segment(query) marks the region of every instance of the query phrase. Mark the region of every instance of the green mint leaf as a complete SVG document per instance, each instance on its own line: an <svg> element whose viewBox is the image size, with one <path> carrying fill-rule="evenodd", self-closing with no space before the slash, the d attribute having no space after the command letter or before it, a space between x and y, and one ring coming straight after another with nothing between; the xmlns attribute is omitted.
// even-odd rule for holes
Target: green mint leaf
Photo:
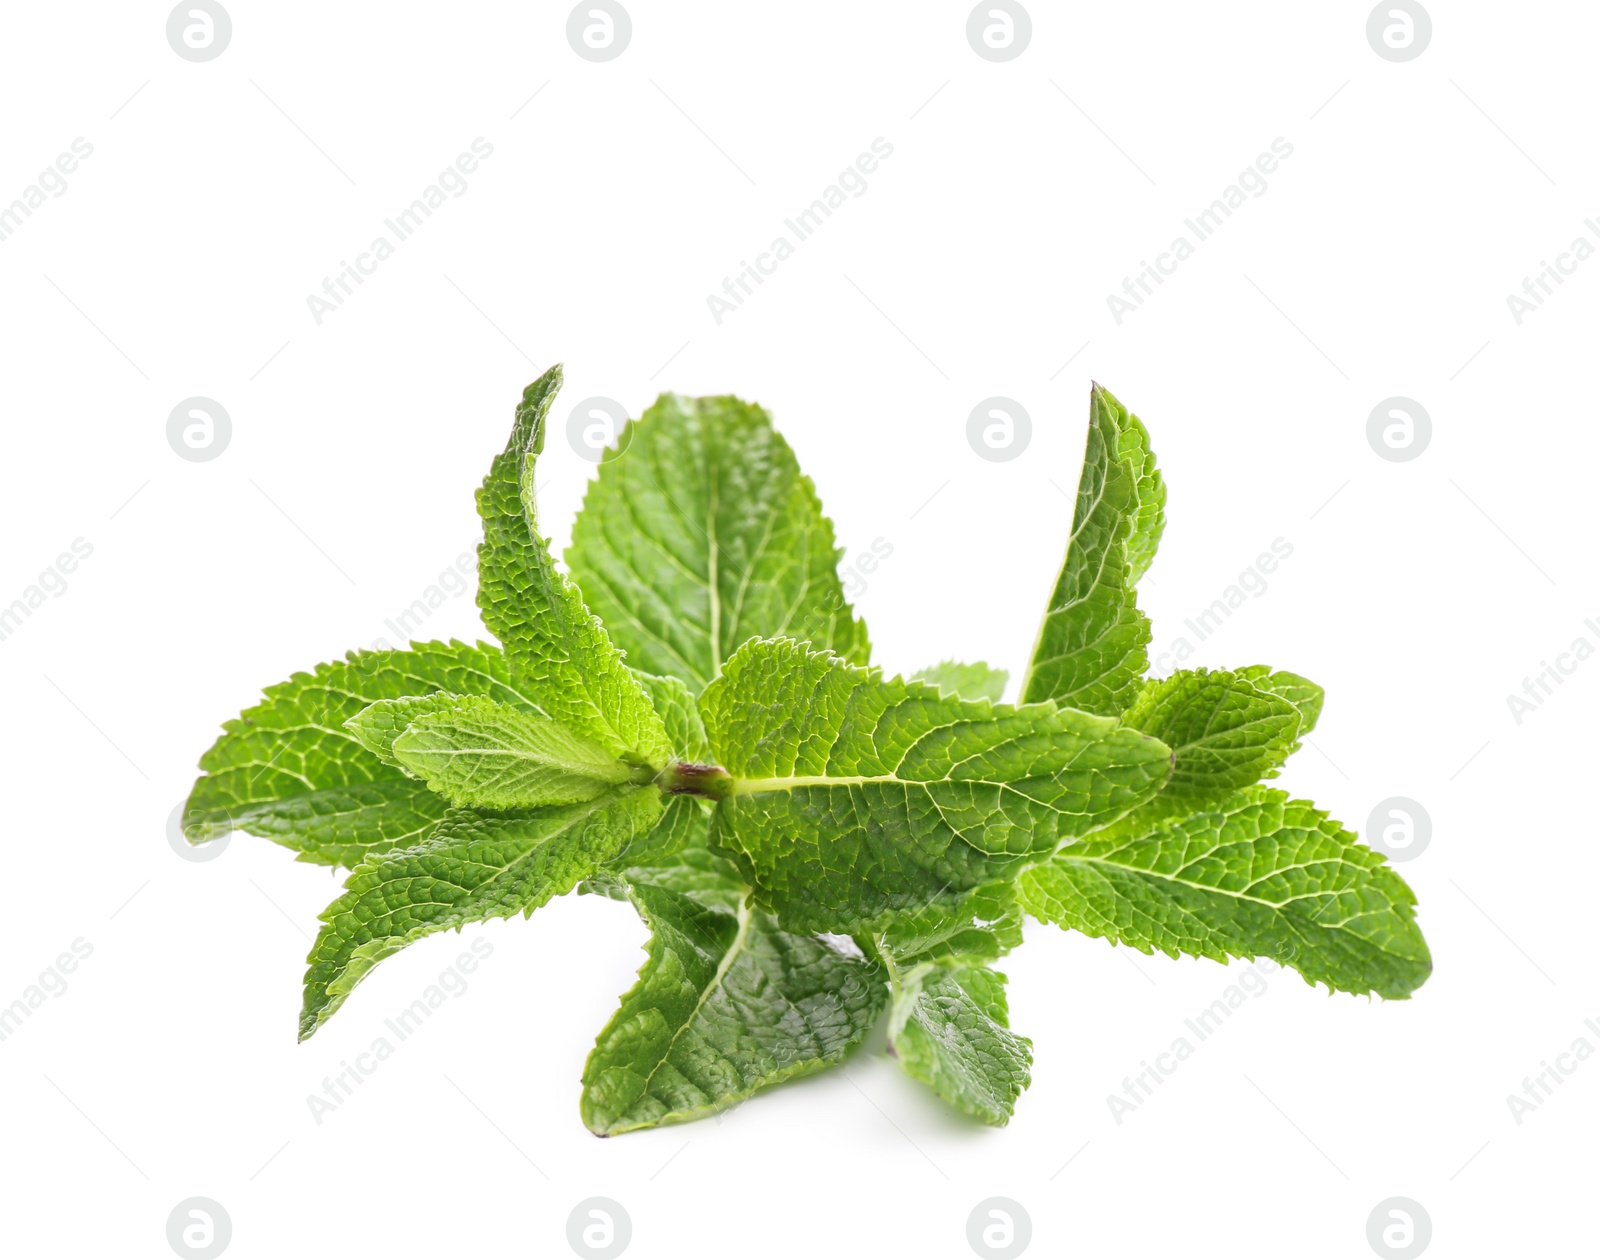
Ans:
<svg viewBox="0 0 1600 1260"><path fill-rule="evenodd" d="M1049 700L1104 716L1118 716L1134 701L1148 666L1149 620L1136 606L1134 557L1148 565L1162 529L1165 486L1155 468L1143 426L1108 392L1096 385L1091 392L1090 424L1067 553L1044 617L1019 696L1024 703Z"/></svg>
<svg viewBox="0 0 1600 1260"><path fill-rule="evenodd" d="M660 863L672 863L687 848L697 845L704 847L709 831L710 810L704 801L685 796L669 796L664 799L662 814L652 829L629 845L612 863L613 868L623 869L637 865L653 866Z"/></svg>
<svg viewBox="0 0 1600 1260"><path fill-rule="evenodd" d="M676 677L653 675L635 670L635 675L649 696L666 729L670 746L679 761L703 764L711 758L710 745L693 695L686 684Z"/></svg>
<svg viewBox="0 0 1600 1260"><path fill-rule="evenodd" d="M1165 742L1173 750L1176 765L1162 800L1194 802L1221 800L1236 790L1275 775L1295 745L1300 723L1299 710L1288 699L1260 689L1233 671L1181 670L1169 678L1148 684L1125 718L1126 723Z"/></svg>
<svg viewBox="0 0 1600 1260"><path fill-rule="evenodd" d="M953 903L971 888L1005 878L1054 851L1061 838L1104 825L1155 795L1170 775L1171 753L1164 744L1112 720L1042 704L1018 709L944 697L932 686L890 679L786 640L745 643L702 697L701 708L719 762L733 778L713 818L713 846L728 852L753 886L756 902L794 931L853 932L891 911L913 911L936 902Z"/></svg>
<svg viewBox="0 0 1600 1260"><path fill-rule="evenodd" d="M731 913L737 910L746 891L740 873L731 861L708 847L710 811L695 809L694 824L688 842L673 852L627 868L624 874L624 884L650 884ZM679 802L669 802L668 812ZM628 896L624 887L623 900Z"/></svg>
<svg viewBox="0 0 1600 1260"><path fill-rule="evenodd" d="M469 923L530 913L553 897L565 894L652 828L661 811L661 795L654 787L615 787L587 802L505 814L450 809L425 841L411 847L373 855L349 874L344 893L322 913L323 924L309 957L299 1039L310 1037L338 1008L353 989L376 964L421 937Z"/></svg>
<svg viewBox="0 0 1600 1260"><path fill-rule="evenodd" d="M957 961L965 963L994 961L1022 943L1021 916L1013 882L999 882L977 887L953 904L936 904L912 912L895 914L866 935L872 951L903 969L923 963Z"/></svg>
<svg viewBox="0 0 1600 1260"><path fill-rule="evenodd" d="M392 743L391 752L400 765L428 783L429 788L455 805L505 809L576 803L597 797L608 787L626 783L649 783L655 771L616 760L601 748L547 719L480 697L466 697L454 705L418 715Z"/></svg>
<svg viewBox="0 0 1600 1260"><path fill-rule="evenodd" d="M1135 482L1135 508L1132 514L1133 524L1127 543L1130 583L1136 583L1145 574L1154 558L1165 524L1166 486L1157 466L1148 432L1142 422L1106 391L1099 389L1117 423L1119 435L1117 449L1118 458L1130 468Z"/></svg>
<svg viewBox="0 0 1600 1260"><path fill-rule="evenodd" d="M1172 957L1185 953L1216 960L1265 957L1295 968L1309 981L1340 991L1403 999L1426 980L1432 968L1428 948L1414 922L1414 894L1383 859L1313 805L1266 787L1249 787L1220 807L1182 818L1145 822L1132 818L1077 842L1020 877L1017 888L1023 907L1034 917L1149 952L1158 949Z"/></svg>
<svg viewBox="0 0 1600 1260"><path fill-rule="evenodd" d="M894 987L888 1031L888 1049L908 1074L930 1086L941 1098L962 1111L994 1126L1008 1123L1017 1099L1030 1082L1031 1041L1010 1031L1003 975L981 965L928 965L914 969Z"/></svg>
<svg viewBox="0 0 1600 1260"><path fill-rule="evenodd" d="M1265 665L1255 665L1233 671L1240 677L1252 683L1257 689L1281 697L1295 706L1300 716L1299 737L1303 739L1314 729L1320 717L1324 700L1324 688L1301 676L1287 671L1275 671ZM1298 741L1291 752L1299 748Z"/></svg>
<svg viewBox="0 0 1600 1260"><path fill-rule="evenodd" d="M578 517L565 558L576 581L635 665L653 673L678 676L698 694L733 652L750 637L795 637L865 665L870 653L866 630L845 598L836 567L842 554L810 480L801 473L793 453L762 408L731 397L686 398L667 393L618 435L618 448L607 452Z"/></svg>
<svg viewBox="0 0 1600 1260"><path fill-rule="evenodd" d="M662 887L637 883L630 895L653 934L639 979L599 1037L584 1069L581 1115L596 1134L609 1135L706 1116L746 1098L764 1086L814 1072L844 1058L862 1040L883 1007L885 991L880 968L817 939L782 932L770 917L743 904L731 911Z"/></svg>
<svg viewBox="0 0 1600 1260"><path fill-rule="evenodd" d="M1009 1031L1002 976L984 966L1021 944L1021 915L1013 883L1003 882L976 888L953 906L932 906L913 913L895 915L861 942L865 952L884 961L891 983L888 1049L905 1070L959 1109L992 1124L1006 1124L1019 1093L1028 1086L1031 1043Z"/></svg>
<svg viewBox="0 0 1600 1260"><path fill-rule="evenodd" d="M486 626L500 639L519 686L533 696L546 715L575 733L589 738L615 757L660 769L672 756L667 735L645 692L574 585L555 566L547 542L540 533L535 506L535 466L544 444L547 413L563 379L557 366L526 388L507 447L494 461L477 497L485 535L479 550L479 605Z"/></svg>
<svg viewBox="0 0 1600 1260"><path fill-rule="evenodd" d="M911 675L910 680L928 683L937 687L943 694L969 700L984 699L999 703L1008 679L1008 671L992 668L983 662L968 664L951 661L945 661Z"/></svg>
<svg viewBox="0 0 1600 1260"><path fill-rule="evenodd" d="M267 838L296 851L301 860L346 867L355 867L367 854L418 842L443 815L447 805L400 769L369 750L346 723L376 702L444 692L487 696L499 702L537 712L536 703L512 683L509 668L499 648L453 641L413 644L409 650L359 651L268 688L262 701L224 725L224 733L199 761L202 772L185 806L185 834L196 843L239 830Z"/></svg>
<svg viewBox="0 0 1600 1260"><path fill-rule="evenodd" d="M458 706L465 698L451 692L436 692L428 695L376 701L345 722L344 726L362 746L388 765L412 773L393 753L393 743L417 717Z"/></svg>

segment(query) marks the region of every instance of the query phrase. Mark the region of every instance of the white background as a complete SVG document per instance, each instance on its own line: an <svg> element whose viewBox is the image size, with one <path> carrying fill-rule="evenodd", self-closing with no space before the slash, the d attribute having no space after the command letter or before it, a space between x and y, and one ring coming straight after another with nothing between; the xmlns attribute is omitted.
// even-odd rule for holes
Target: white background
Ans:
<svg viewBox="0 0 1600 1260"><path fill-rule="evenodd" d="M1395 65L1367 44L1367 4L1032 4L1032 45L1001 65L967 45L965 4L632 4L632 44L604 65L574 55L563 4L343 5L231 0L232 44L205 65L171 51L164 4L6 5L0 46L0 205L82 136L94 153L0 248L5 459L0 470L0 605L20 596L76 537L94 552L0 647L8 800L0 1005L20 996L79 937L94 952L0 1049L6 1254L165 1257L168 1211L193 1194L226 1206L236 1257L564 1255L567 1213L594 1194L626 1206L636 1256L965 1256L968 1212L994 1194L1025 1206L1036 1254L1365 1257L1368 1212L1394 1194L1425 1205L1438 1257L1586 1252L1600 1062L1589 1060L1518 1126L1505 1099L1600 1019L1594 940L1593 712L1600 663L1586 663L1519 725L1505 701L1600 615L1592 558L1593 371L1600 262L1587 263L1519 327L1505 301L1598 212L1593 6L1436 2L1426 53ZM1120 1126L1105 1101L1246 967L1142 956L1036 924L1007 964L1014 1026L1035 1041L1034 1084L1003 1131L960 1123L873 1046L835 1072L764 1095L721 1120L595 1141L575 1109L582 1061L642 958L643 929L627 905L586 897L418 944L377 971L314 1042L294 1043L303 953L336 879L246 835L210 863L179 860L165 830L219 724L289 673L371 641L477 538L472 492L506 433L522 386L555 360L567 364L566 403L605 394L637 413L660 390L738 393L767 405L815 481L851 558L880 538L894 549L856 601L889 672L953 656L1021 669L1068 530L1091 378L1145 418L1171 489L1166 540L1141 594L1161 651L1278 537L1294 554L1187 664L1272 663L1327 686L1323 724L1281 780L1362 831L1377 801L1404 794L1432 816L1432 844L1399 870L1416 890L1436 973L1410 1002L1330 997L1281 972ZM319 1126L305 1102L478 937L494 948L469 985ZM720 327L705 300L879 136L894 156ZM494 148L467 184L320 326L305 300L479 136ZM1105 300L1279 136L1293 157L1120 327ZM1026 406L1034 436L1016 460L985 462L966 443L967 412L993 394ZM166 442L168 411L198 394L228 409L233 440L214 462L181 461ZM1367 413L1394 394L1419 400L1434 423L1421 458L1387 463L1366 442ZM545 458L545 517L562 546L591 467L555 435ZM434 612L424 637L482 634L470 591Z"/></svg>

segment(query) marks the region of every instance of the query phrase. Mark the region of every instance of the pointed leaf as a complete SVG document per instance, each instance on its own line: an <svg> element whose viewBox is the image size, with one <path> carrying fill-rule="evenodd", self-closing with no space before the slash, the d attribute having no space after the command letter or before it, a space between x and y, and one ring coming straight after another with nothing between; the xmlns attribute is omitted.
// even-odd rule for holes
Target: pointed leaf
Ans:
<svg viewBox="0 0 1600 1260"><path fill-rule="evenodd" d="M770 917L743 905L732 913L660 887L642 883L632 888L632 898L653 932L638 981L598 1039L584 1070L581 1109L585 1123L597 1134L608 1135L706 1116L750 1096L761 1087L817 1071L843 1058L861 1041L884 1005L882 972L872 963L846 955L821 940L781 932Z"/></svg>
<svg viewBox="0 0 1600 1260"><path fill-rule="evenodd" d="M547 412L562 381L559 366L526 388L506 450L495 458L477 497L485 538L479 549L479 605L486 625L500 640L518 683L550 718L622 759L659 768L671 757L666 733L644 690L572 583L556 568L538 524L534 491L535 462L544 445Z"/></svg>
<svg viewBox="0 0 1600 1260"><path fill-rule="evenodd" d="M346 881L346 891L322 913L323 925L309 956L299 1037L304 1040L326 1022L365 975L379 962L421 937L469 923L530 913L555 896L565 894L651 828L662 810L660 792L648 786L614 788L588 802L503 814L463 809L449 811L426 841L412 847L372 856L355 869Z"/></svg>
<svg viewBox="0 0 1600 1260"><path fill-rule="evenodd" d="M1004 878L1055 850L1060 839L1106 824L1154 795L1166 781L1172 759L1166 746L1112 720L1047 705L1014 708L943 697L929 685L903 682L782 640L747 642L702 697L701 708L718 762L734 777L713 818L713 845L731 855L755 890L756 904L777 914L788 930L849 932L871 925L881 914L958 900L969 889Z"/></svg>
<svg viewBox="0 0 1600 1260"><path fill-rule="evenodd" d="M1117 451L1119 459L1129 466L1135 482L1135 509L1133 513L1133 525L1127 544L1130 583L1136 583L1145 574L1154 558L1165 524L1164 512L1167 495L1165 483L1157 467L1148 432L1142 422L1106 392L1102 393L1114 411L1119 431Z"/></svg>
<svg viewBox="0 0 1600 1260"><path fill-rule="evenodd" d="M196 781L185 809L185 834L196 843L239 830L264 837L297 851L301 860L354 868L366 854L419 841L443 815L447 804L401 770L370 751L345 724L375 702L441 692L480 695L536 713L537 705L511 682L509 667L498 648L451 641L413 644L409 650L356 652L267 689L263 701L224 725L224 733L199 762L204 775Z"/></svg>
<svg viewBox="0 0 1600 1260"><path fill-rule="evenodd" d="M613 785L651 782L655 771L616 760L603 749L541 716L529 714L481 697L470 697L415 717L393 743L390 751L401 766L427 781L429 788L456 805L495 809L523 808L591 800Z"/></svg>
<svg viewBox="0 0 1600 1260"><path fill-rule="evenodd" d="M763 408L729 397L688 398L667 393L618 435L618 448L607 452L575 524L566 562L590 603L638 668L683 679L698 694L733 653L749 637L790 636L864 664L870 652L865 629L846 601L836 567L842 554L813 487Z"/></svg>
<svg viewBox="0 0 1600 1260"><path fill-rule="evenodd" d="M1019 692L1022 702L1050 701L1106 716L1119 715L1134 701L1148 667L1149 619L1135 606L1135 565L1129 547L1147 565L1159 536L1166 489L1154 467L1142 425L1108 392L1096 385L1091 392L1091 416L1067 553L1041 625L1031 661Z"/></svg>
<svg viewBox="0 0 1600 1260"><path fill-rule="evenodd" d="M1224 962L1232 958L1270 957L1335 990L1401 999L1425 982L1432 968L1428 949L1414 921L1414 894L1383 859L1313 805L1266 787L1250 787L1216 809L1145 825L1134 817L1071 845L1017 881L1023 907L1034 917L1149 952L1159 949L1173 958L1183 952Z"/></svg>
<svg viewBox="0 0 1600 1260"><path fill-rule="evenodd" d="M1148 685L1125 717L1126 723L1160 739L1174 750L1175 767L1161 804L1182 799L1192 807L1224 799L1235 790L1274 776L1294 746L1300 723L1299 711L1289 700L1259 688L1232 671L1182 670L1168 678Z"/></svg>
<svg viewBox="0 0 1600 1260"><path fill-rule="evenodd" d="M1287 700L1296 707L1300 717L1299 737L1303 739L1314 729L1320 717L1324 701L1324 688L1301 676L1287 671L1273 671L1269 666L1257 665L1233 671L1240 677L1252 683L1256 688Z"/></svg>
<svg viewBox="0 0 1600 1260"><path fill-rule="evenodd" d="M345 722L344 727L368 750L386 764L413 774L393 753L393 743L416 718L460 705L465 698L451 692L436 692L428 695L376 701Z"/></svg>

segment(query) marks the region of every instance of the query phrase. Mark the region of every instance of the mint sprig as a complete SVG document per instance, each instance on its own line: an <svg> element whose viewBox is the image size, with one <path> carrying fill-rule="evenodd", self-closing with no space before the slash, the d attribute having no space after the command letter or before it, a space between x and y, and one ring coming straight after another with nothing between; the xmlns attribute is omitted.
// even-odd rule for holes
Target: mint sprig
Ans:
<svg viewBox="0 0 1600 1260"><path fill-rule="evenodd" d="M1006 671L948 661L903 680L870 668L867 630L844 596L832 523L764 410L736 399L665 396L623 430L588 492L562 572L539 528L534 476L561 369L529 385L481 490L480 609L499 646L453 642L353 654L270 688L206 753L184 819L194 843L240 829L281 843L303 860L349 869L308 958L300 1036L312 1036L377 964L426 934L532 910L574 889L630 901L651 931L644 969L588 1057L579 1110L602 1136L713 1114L772 1084L838 1063L883 1019L887 1052L957 1110L1004 1125L1031 1076L1032 1043L1011 1029L1000 959L1022 943L1022 914L1145 951L1210 958L1270 957L1335 991L1407 997L1431 970L1410 890L1376 853L1314 806L1266 786L1317 722L1324 695L1309 679L1260 665L1147 678L1150 626L1135 592L1164 531L1166 491L1144 424L1097 385L1068 547L1014 706L1000 703Z"/></svg>

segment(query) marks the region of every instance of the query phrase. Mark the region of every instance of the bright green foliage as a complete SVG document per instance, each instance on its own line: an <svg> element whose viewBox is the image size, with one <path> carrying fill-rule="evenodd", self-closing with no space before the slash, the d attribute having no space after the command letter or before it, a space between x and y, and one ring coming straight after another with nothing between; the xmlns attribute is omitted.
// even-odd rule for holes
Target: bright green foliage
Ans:
<svg viewBox="0 0 1600 1260"><path fill-rule="evenodd" d="M842 1059L861 1041L882 1010L886 996L879 968L816 938L782 932L770 917L743 904L731 911L651 883L631 883L631 897L652 932L647 960L635 985L599 1038L584 1070L581 1109L585 1124L601 1135L697 1118L742 1100L763 1086L811 1073Z"/></svg>
<svg viewBox="0 0 1600 1260"><path fill-rule="evenodd" d="M920 681L935 685L944 694L970 700L986 699L992 702L1000 702L1008 677L1007 671L992 668L983 662L968 664L952 661L945 661L911 675L910 681Z"/></svg>
<svg viewBox="0 0 1600 1260"><path fill-rule="evenodd" d="M562 895L622 853L635 838L648 832L662 810L660 794L650 787L616 787L586 802L499 814L467 809L449 811L424 843L373 856L356 867L346 882L346 892L322 913L323 925L309 955L300 1038L308 1037L334 1013L360 980L378 963L423 936L469 923L530 913L555 896Z"/></svg>
<svg viewBox="0 0 1600 1260"><path fill-rule="evenodd" d="M977 887L952 907L938 906L894 917L860 939L864 949L884 962L892 984L887 1046L905 1071L957 1108L992 1124L1005 1124L1029 1078L1031 1042L1009 1031L1003 976L985 965L1021 944L1021 914L1011 881Z"/></svg>
<svg viewBox="0 0 1600 1260"><path fill-rule="evenodd" d="M429 788L455 805L499 809L573 803L591 799L612 785L649 782L655 775L649 767L631 766L548 719L479 697L467 697L415 717L391 745L391 754L404 769L427 781Z"/></svg>
<svg viewBox="0 0 1600 1260"><path fill-rule="evenodd" d="M1022 943L1020 908L1016 901L1014 884L1005 880L977 887L952 904L935 905L916 912L897 914L864 933L865 948L904 967L921 963L956 961L994 961Z"/></svg>
<svg viewBox="0 0 1600 1260"><path fill-rule="evenodd" d="M1149 684L1124 718L1127 724L1156 737L1172 748L1176 760L1171 780L1163 794L1163 803L1180 800L1189 807L1226 798L1232 791L1275 776L1294 745L1300 726L1300 713L1288 699L1262 689L1231 671L1182 670L1169 678Z"/></svg>
<svg viewBox="0 0 1600 1260"><path fill-rule="evenodd" d="M793 453L762 408L728 396L693 399L667 394L623 430L589 490L565 558L580 588L637 668L681 678L697 693L719 673L722 665L748 638L792 637L865 665L870 651L864 624L853 616L836 571L841 554L810 479L801 474Z"/></svg>
<svg viewBox="0 0 1600 1260"><path fill-rule="evenodd" d="M443 815L447 806L398 767L373 754L345 724L375 702L439 692L480 695L533 712L539 711L527 692L514 685L505 658L495 647L450 641L416 644L404 651L360 651L267 689L264 700L224 725L224 734L200 760L204 775L197 781L185 807L185 833L195 843L237 830L271 839L297 852L302 860L353 868L366 854L419 841Z"/></svg>
<svg viewBox="0 0 1600 1260"><path fill-rule="evenodd" d="M680 762L703 763L711 756L710 745L698 709L695 697L681 680L675 677L644 674L636 671L636 675L663 721L674 756Z"/></svg>
<svg viewBox="0 0 1600 1260"><path fill-rule="evenodd" d="M520 685L552 719L625 761L660 767L671 758L671 748L661 721L644 690L599 622L587 609L577 588L555 566L535 515L534 477L537 455L543 450L547 413L561 381L561 370L555 367L526 389L506 451L495 459L477 497L485 538L479 549L479 604L485 624L501 641Z"/></svg>
<svg viewBox="0 0 1600 1260"><path fill-rule="evenodd" d="M1020 692L1023 703L1049 700L1102 715L1118 716L1135 700L1148 666L1149 620L1136 606L1135 580L1152 559L1164 524L1165 487L1155 467L1142 424L1106 391L1096 385L1091 393L1091 420L1066 557L1049 603Z"/></svg>
<svg viewBox="0 0 1600 1260"><path fill-rule="evenodd" d="M1431 965L1408 888L1380 857L1316 807L1265 786L1318 722L1324 693L1306 678L1260 665L1147 679L1150 627L1135 598L1163 531L1166 489L1143 424L1097 385L1067 551L1015 706L1001 704L1006 671L948 660L903 681L868 667L867 630L845 601L832 523L764 410L732 398L663 398L623 430L589 490L562 572L539 529L535 472L561 371L555 367L525 390L509 440L480 488L479 608L501 646L436 643L354 654L272 687L205 753L183 822L194 843L242 829L349 872L308 957L300 1037L313 1035L376 964L424 935L532 910L575 889L630 902L651 932L640 977L598 1039L583 1074L581 1116L601 1136L690 1119L740 1103L762 1087L840 1062L883 1020L889 1053L953 1109L1003 1126L1031 1077L1032 1043L1010 1029L1001 957L1022 944L1022 914L1145 951L1216 959L1270 957L1337 991L1404 998L1426 980Z"/></svg>
<svg viewBox="0 0 1600 1260"><path fill-rule="evenodd" d="M423 716L460 705L468 698L450 692L440 691L425 695L375 701L344 723L345 728L366 748L386 764L404 770L408 769L393 753L393 744L413 721Z"/></svg>
<svg viewBox="0 0 1600 1260"><path fill-rule="evenodd" d="M1225 961L1231 957L1268 957L1298 970L1308 980L1342 991L1402 999L1423 983L1432 969L1428 949L1414 921L1414 895L1383 859L1313 805L1264 786L1240 790L1221 807L1143 827L1135 817L1072 845L1018 881L1022 905L1038 918L1150 952L1185 953Z"/></svg>
<svg viewBox="0 0 1600 1260"><path fill-rule="evenodd" d="M714 817L712 844L730 854L753 886L756 904L777 914L789 930L852 932L888 913L916 910L1007 876L1052 853L1061 839L1106 824L1154 795L1166 781L1172 761L1167 746L1114 721L1048 705L1014 708L943 697L934 687L892 679L788 641L754 641L740 649L700 700L713 750L735 781Z"/></svg>
<svg viewBox="0 0 1600 1260"><path fill-rule="evenodd" d="M1136 583L1148 569L1154 558L1165 524L1166 486L1157 466L1148 432L1142 422L1129 412L1106 391L1095 385L1094 392L1101 397L1118 430L1117 457L1133 475L1135 507L1131 514L1133 525L1126 544L1130 583Z"/></svg>
<svg viewBox="0 0 1600 1260"><path fill-rule="evenodd" d="M1283 698L1295 706L1300 716L1299 738L1303 739L1313 730L1320 716L1324 700L1324 691L1320 686L1299 675L1285 671L1273 671L1269 666L1257 665L1233 671L1237 676L1250 682L1258 689ZM1298 739L1289 750L1290 755L1299 749L1300 743Z"/></svg>
<svg viewBox="0 0 1600 1260"><path fill-rule="evenodd" d="M960 1110L990 1124L1005 1125L1011 1116L1017 1099L1030 1082L1032 1043L1009 1029L1004 976L985 966L931 965L915 969L897 988L892 1002L887 1046L907 1073L931 1086L940 1097Z"/></svg>

